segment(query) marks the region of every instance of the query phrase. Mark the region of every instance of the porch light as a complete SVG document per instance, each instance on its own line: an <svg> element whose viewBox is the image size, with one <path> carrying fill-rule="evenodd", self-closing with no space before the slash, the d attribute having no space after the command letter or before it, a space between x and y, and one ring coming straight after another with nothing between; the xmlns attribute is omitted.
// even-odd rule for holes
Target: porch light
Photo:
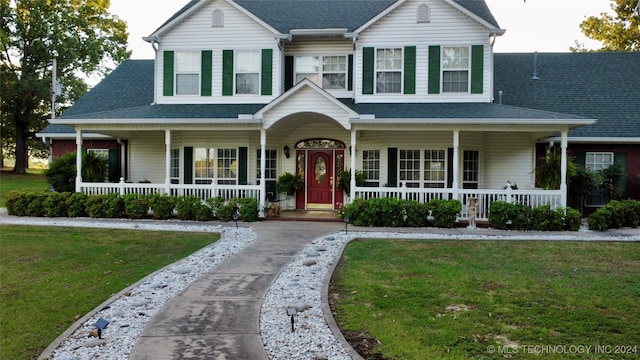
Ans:
<svg viewBox="0 0 640 360"><path fill-rule="evenodd" d="M287 159L290 157L290 149L288 145L285 145L283 148L283 150L284 154Z"/></svg>
<svg viewBox="0 0 640 360"><path fill-rule="evenodd" d="M348 229L349 217L347 216L344 217L345 227L345 234L348 234Z"/></svg>

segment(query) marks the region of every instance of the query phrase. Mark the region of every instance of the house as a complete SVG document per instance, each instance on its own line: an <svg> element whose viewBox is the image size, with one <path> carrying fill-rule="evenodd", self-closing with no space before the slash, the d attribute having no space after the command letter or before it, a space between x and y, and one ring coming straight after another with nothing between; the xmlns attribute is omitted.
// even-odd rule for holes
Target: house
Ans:
<svg viewBox="0 0 640 360"><path fill-rule="evenodd" d="M212 197L258 197L262 209L267 201L282 198L275 188L275 179L284 172L301 174L305 185L286 205L292 209L335 209L354 198L393 196L425 202L435 198L478 199L477 219L486 218L490 201L501 199L557 207L566 205L566 165L563 169L560 190L542 190L535 187L536 145L556 138L566 163L570 130L596 124L596 119L588 114L509 105L511 90L505 86L503 104L493 102L498 71L491 44L504 33L483 1L473 0L192 0L145 39L155 48L155 60L126 60L39 135L55 143L66 141L54 131L73 131L76 150L85 149L89 133L109 136L118 146L110 152L117 172L124 180L114 183L87 183L78 175L75 188L88 193L135 192ZM337 177L346 169L361 169L367 184L358 187L352 173L350 194L337 189Z"/></svg>

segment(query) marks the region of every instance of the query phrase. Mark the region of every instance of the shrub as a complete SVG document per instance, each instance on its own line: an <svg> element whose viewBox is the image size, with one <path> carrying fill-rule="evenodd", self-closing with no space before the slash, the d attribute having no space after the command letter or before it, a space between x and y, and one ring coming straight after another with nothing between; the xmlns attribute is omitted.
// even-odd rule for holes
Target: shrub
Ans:
<svg viewBox="0 0 640 360"><path fill-rule="evenodd" d="M564 229L571 231L579 231L582 221L581 213L577 210L569 207L567 207L565 216L564 217Z"/></svg>
<svg viewBox="0 0 640 360"><path fill-rule="evenodd" d="M492 227L496 229L530 230L532 227L531 223L532 215L532 210L529 206L522 204L514 204L501 201L495 201L490 204L489 215L488 219Z"/></svg>
<svg viewBox="0 0 640 360"><path fill-rule="evenodd" d="M597 210L588 217L589 229L593 230L602 231L609 229L624 227L637 227L640 223L640 201L634 200L624 200L620 201L612 200L605 206Z"/></svg>
<svg viewBox="0 0 640 360"><path fill-rule="evenodd" d="M253 198L242 198L237 200L237 203L239 207L239 211L240 217L243 221L248 222L253 222L257 221L259 216L258 203L257 199Z"/></svg>
<svg viewBox="0 0 640 360"><path fill-rule="evenodd" d="M85 202L85 207L87 215L92 218L105 218L105 210L103 204L103 195L89 195Z"/></svg>
<svg viewBox="0 0 640 360"><path fill-rule="evenodd" d="M216 217L218 216L217 213L220 208L225 205L225 199L220 196L212 198L208 198L206 201L210 208L215 218Z"/></svg>
<svg viewBox="0 0 640 360"><path fill-rule="evenodd" d="M102 201L105 209L104 212L105 217L110 218L125 218L125 212L126 208L125 203L123 197L118 194L108 194L103 196Z"/></svg>
<svg viewBox="0 0 640 360"><path fill-rule="evenodd" d="M144 217L147 215L149 208L149 197L145 195L141 194L128 194L124 196L125 211L129 219L139 219Z"/></svg>
<svg viewBox="0 0 640 360"><path fill-rule="evenodd" d="M592 213L588 218L588 226L590 230L602 231L606 231L609 227L609 223L610 211L605 208L601 208Z"/></svg>
<svg viewBox="0 0 640 360"><path fill-rule="evenodd" d="M176 198L171 196L158 194L153 194L149 200L149 204L153 213L154 219L168 219L173 217L173 212L176 205Z"/></svg>
<svg viewBox="0 0 640 360"><path fill-rule="evenodd" d="M48 196L48 193L41 192L43 193L28 193L27 198L28 203L26 211L28 216L35 217L42 217L45 215L44 204Z"/></svg>
<svg viewBox="0 0 640 360"><path fill-rule="evenodd" d="M72 195L68 192L60 193L53 191L55 192L50 192L44 203L44 208L45 216L50 217L66 217L68 213L67 206L67 199Z"/></svg>
<svg viewBox="0 0 640 360"><path fill-rule="evenodd" d="M178 198L176 205L177 210L178 214L178 218L182 220L187 220L208 221L213 218L213 214L210 207L204 203L202 201L200 198L191 195L187 196Z"/></svg>
<svg viewBox="0 0 640 360"><path fill-rule="evenodd" d="M67 213L68 217L83 217L87 216L86 209L86 202L88 197L85 193L75 192L77 193L72 193L66 201Z"/></svg>
<svg viewBox="0 0 640 360"><path fill-rule="evenodd" d="M5 204L7 211L9 215L20 216L26 216L26 207L25 198L26 192L22 191L13 191L9 191L6 195L5 200Z"/></svg>
<svg viewBox="0 0 640 360"><path fill-rule="evenodd" d="M217 216L220 221L228 222L229 221L234 221L233 216L237 213L239 209L235 199L230 199L227 203L219 208L218 208L217 212Z"/></svg>
<svg viewBox="0 0 640 360"><path fill-rule="evenodd" d="M457 216L460 212L462 208L462 203L458 200L452 200L432 199L427 205L427 211L432 209L432 216L434 216L434 226L438 227L447 228L451 228L455 226Z"/></svg>
<svg viewBox="0 0 640 360"><path fill-rule="evenodd" d="M45 174L49 182L56 192L71 192L75 191L76 165L76 152L71 152L63 155L53 160ZM83 154L82 165L82 175L83 181L92 182L103 182L107 176L108 166L108 160L101 156L93 152L88 152Z"/></svg>
<svg viewBox="0 0 640 360"><path fill-rule="evenodd" d="M531 229L541 231L560 231L564 229L564 209L552 210L550 205L544 205L532 209Z"/></svg>

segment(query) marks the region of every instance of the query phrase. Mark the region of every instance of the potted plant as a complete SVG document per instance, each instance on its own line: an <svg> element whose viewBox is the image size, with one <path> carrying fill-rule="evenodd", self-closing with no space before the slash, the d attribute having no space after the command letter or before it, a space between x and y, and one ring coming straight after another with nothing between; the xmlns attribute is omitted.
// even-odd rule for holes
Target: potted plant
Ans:
<svg viewBox="0 0 640 360"><path fill-rule="evenodd" d="M266 207L265 210L266 208L267 217L277 217L281 214L281 209L280 205L276 202L269 202Z"/></svg>
<svg viewBox="0 0 640 360"><path fill-rule="evenodd" d="M287 195L293 195L299 190L303 189L304 183L302 177L296 174L288 173L290 172L286 172L277 177L276 184L279 192L287 193Z"/></svg>
<svg viewBox="0 0 640 360"><path fill-rule="evenodd" d="M350 191L350 185L351 177L350 170L348 169L341 172L338 177L338 181L337 185L338 189L344 191L349 197ZM365 182L364 175L362 171L356 170L355 174L356 186L360 187L364 186Z"/></svg>

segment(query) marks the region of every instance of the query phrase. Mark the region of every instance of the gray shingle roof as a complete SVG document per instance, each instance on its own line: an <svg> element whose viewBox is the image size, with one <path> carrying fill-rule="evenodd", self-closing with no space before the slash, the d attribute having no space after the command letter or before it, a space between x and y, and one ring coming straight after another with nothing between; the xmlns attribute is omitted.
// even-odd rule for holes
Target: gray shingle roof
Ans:
<svg viewBox="0 0 640 360"><path fill-rule="evenodd" d="M598 119L597 124L572 130L569 136L576 137L640 137L640 53L589 52L591 53L537 53L537 80L532 79L534 68L534 54L495 54L494 61L494 98L499 99L498 91L503 91L502 104L563 113L570 113L585 117Z"/></svg>
<svg viewBox="0 0 640 360"><path fill-rule="evenodd" d="M290 29L308 29L347 28L350 32L356 29L398 1L396 0L236 0L235 2L277 30L281 33L288 33ZM454 1L494 26L499 27L484 0L454 0ZM197 4L199 0L192 0L164 23L160 28L169 23Z"/></svg>

